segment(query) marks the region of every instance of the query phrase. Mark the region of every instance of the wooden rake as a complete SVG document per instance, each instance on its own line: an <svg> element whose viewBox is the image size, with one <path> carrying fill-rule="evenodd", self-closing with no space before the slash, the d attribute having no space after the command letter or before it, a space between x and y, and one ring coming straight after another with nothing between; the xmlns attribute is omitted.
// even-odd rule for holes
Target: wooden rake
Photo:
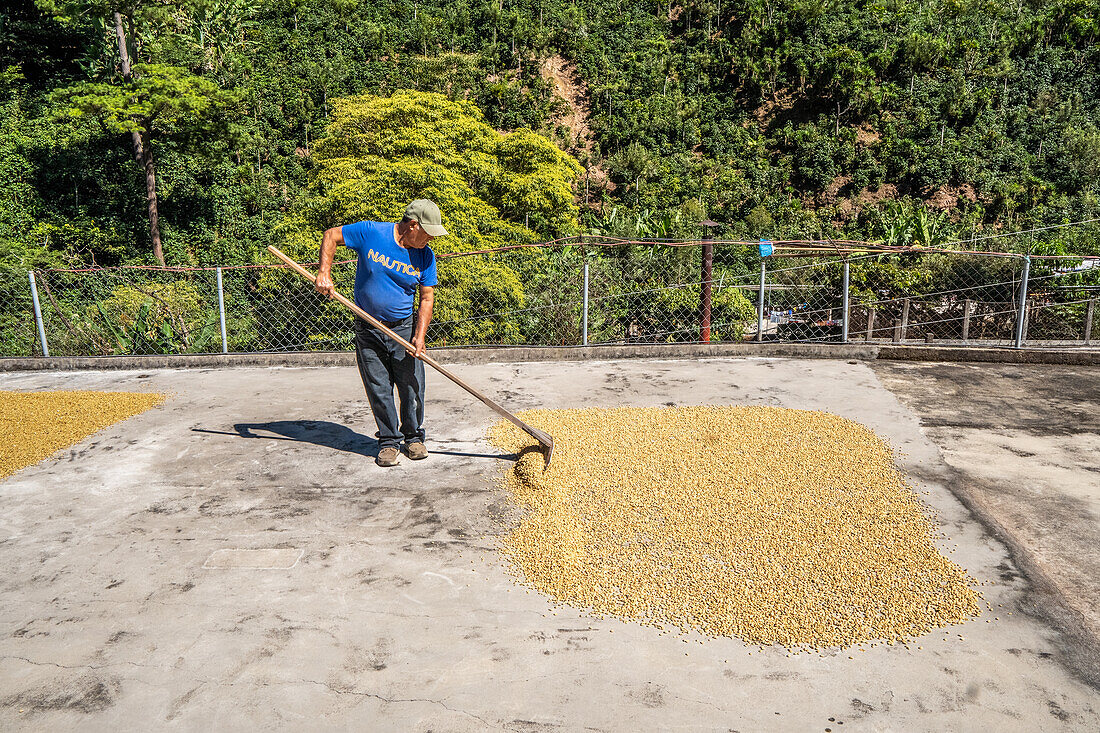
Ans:
<svg viewBox="0 0 1100 733"><path fill-rule="evenodd" d="M475 397L491 409L520 428L538 442L545 459L544 470L549 466L554 447L554 439L550 435L527 424L488 397L477 390L449 371L425 353L416 358L427 364ZM367 313L337 291L332 297L350 310L357 316L395 340L411 354L415 355L415 347L377 319ZM268 250L299 274L311 282L315 282L315 276L306 270L274 246L269 246Z"/></svg>

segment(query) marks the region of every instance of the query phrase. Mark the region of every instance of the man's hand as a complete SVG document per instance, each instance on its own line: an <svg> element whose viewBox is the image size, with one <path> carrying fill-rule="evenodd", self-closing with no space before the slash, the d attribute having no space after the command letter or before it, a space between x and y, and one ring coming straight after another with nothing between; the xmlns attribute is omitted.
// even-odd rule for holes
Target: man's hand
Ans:
<svg viewBox="0 0 1100 733"><path fill-rule="evenodd" d="M335 287L333 282L329 273L325 272L319 272L315 279L315 290L319 293L331 299L335 292Z"/></svg>
<svg viewBox="0 0 1100 733"><path fill-rule="evenodd" d="M434 288L429 286L421 286L419 290L420 299L417 314L417 321L411 341L416 350L414 356L420 357L424 354L425 348L426 335L432 316L434 304Z"/></svg>
<svg viewBox="0 0 1100 733"><path fill-rule="evenodd" d="M412 338L410 343L414 346L415 350L414 356L419 358L425 353L425 336L422 334L415 334Z"/></svg>

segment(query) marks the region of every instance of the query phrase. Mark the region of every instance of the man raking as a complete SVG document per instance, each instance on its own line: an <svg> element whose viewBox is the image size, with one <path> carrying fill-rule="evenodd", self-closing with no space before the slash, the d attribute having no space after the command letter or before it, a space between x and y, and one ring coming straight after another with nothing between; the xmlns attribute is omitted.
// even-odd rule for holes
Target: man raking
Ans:
<svg viewBox="0 0 1100 733"><path fill-rule="evenodd" d="M267 250L316 287L318 291L343 305L356 315L356 358L377 424L380 449L376 462L382 466L396 466L402 442L412 460L427 457L424 428L424 372L422 364L427 364L536 440L547 470L554 452L554 437L526 423L450 371L425 352L426 333L432 317L433 289L437 281L434 252L426 246L434 236L446 235L437 205L427 199L410 202L401 223L366 222L329 229L323 235L319 272L315 276L271 244ZM354 303L335 290L330 276L336 246L341 243L358 252ZM414 317L413 302L417 290L420 296L420 311ZM396 385L400 402L400 413L396 410L393 394Z"/></svg>
<svg viewBox="0 0 1100 733"><path fill-rule="evenodd" d="M362 319L355 320L355 340L357 364L377 426L380 449L375 462L381 467L397 466L402 445L411 460L427 458L424 424L425 370L419 358L424 353L427 330L431 320L437 279L435 254L428 245L433 238L447 235L438 206L430 200L418 199L407 205L402 221L395 223L365 221L328 229L324 232L315 289L331 299L335 291L330 272L337 246L343 245L357 253L354 299L355 304L413 345L416 354L411 354L398 342ZM414 300L419 293L419 308L414 310ZM393 397L396 387L399 409Z"/></svg>

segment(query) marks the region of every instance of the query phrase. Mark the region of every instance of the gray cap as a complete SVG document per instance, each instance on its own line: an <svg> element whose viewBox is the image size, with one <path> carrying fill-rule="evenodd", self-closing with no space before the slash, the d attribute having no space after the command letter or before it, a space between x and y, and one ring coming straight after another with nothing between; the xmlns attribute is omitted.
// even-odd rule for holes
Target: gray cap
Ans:
<svg viewBox="0 0 1100 733"><path fill-rule="evenodd" d="M427 233L434 237L446 236L448 233L441 223L441 214L437 205L432 201L425 199L417 199L408 204L404 214L404 218L416 220Z"/></svg>

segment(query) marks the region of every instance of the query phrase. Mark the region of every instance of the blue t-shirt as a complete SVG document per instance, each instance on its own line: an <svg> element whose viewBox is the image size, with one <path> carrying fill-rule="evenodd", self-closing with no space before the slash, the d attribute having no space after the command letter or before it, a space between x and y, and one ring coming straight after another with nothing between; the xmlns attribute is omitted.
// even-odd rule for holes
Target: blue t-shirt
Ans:
<svg viewBox="0 0 1100 733"><path fill-rule="evenodd" d="M357 252L358 257L353 298L357 305L371 315L383 321L403 320L412 314L415 294L420 286L433 287L438 285L434 252L427 246L422 249L405 248L396 243L393 223L365 221L341 227L345 246Z"/></svg>

